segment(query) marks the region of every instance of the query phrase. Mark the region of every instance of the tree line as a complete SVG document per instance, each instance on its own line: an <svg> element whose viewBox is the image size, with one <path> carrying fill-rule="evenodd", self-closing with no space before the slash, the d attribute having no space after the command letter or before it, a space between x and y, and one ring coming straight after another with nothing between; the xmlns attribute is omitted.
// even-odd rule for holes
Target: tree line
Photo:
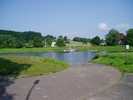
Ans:
<svg viewBox="0 0 133 100"><path fill-rule="evenodd" d="M85 38L76 37L72 40L75 41L84 43L88 43L89 42L95 45L101 45L101 44L110 46L119 45L124 45L128 44L132 46L133 46L133 29L128 29L126 33L127 34L121 33L117 30L115 29L111 29L105 37L105 39L102 39L98 36L96 36L91 39Z"/></svg>
<svg viewBox="0 0 133 100"><path fill-rule="evenodd" d="M51 46L52 41L53 42L56 42L56 45L61 47L64 46L66 45L64 44L68 42L68 41L67 37L60 36L57 38L51 35L41 36L43 35L39 32L30 31L22 32L11 31L5 30L0 30L0 48L19 48L26 47L24 48L40 47L44 47L48 46L47 47Z"/></svg>
<svg viewBox="0 0 133 100"><path fill-rule="evenodd" d="M20 32L5 30L0 30L0 48L21 48L25 47L25 48L42 47L47 47L51 46L52 42L56 42L56 46L62 47L67 45L66 44L67 42L68 44L70 40L66 37L68 36L61 36L57 37L57 38L51 35L41 36L43 35L39 32L29 31L24 32ZM91 43L95 45L100 45L104 43L105 44L110 46L117 45L123 45L128 44L132 46L133 46L133 29L128 29L126 33L126 34L121 33L115 29L111 29L105 37L105 40L102 39L98 36L96 36L90 39L91 38L87 38L75 37L72 39L73 41L82 42L84 44Z"/></svg>

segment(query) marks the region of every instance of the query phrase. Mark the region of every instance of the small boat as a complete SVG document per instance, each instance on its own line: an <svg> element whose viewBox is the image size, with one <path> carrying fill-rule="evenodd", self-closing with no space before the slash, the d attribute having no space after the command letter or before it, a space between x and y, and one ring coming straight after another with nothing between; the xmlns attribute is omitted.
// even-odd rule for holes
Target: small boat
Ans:
<svg viewBox="0 0 133 100"><path fill-rule="evenodd" d="M74 49L66 49L68 50L64 50L64 52L73 52L77 50Z"/></svg>

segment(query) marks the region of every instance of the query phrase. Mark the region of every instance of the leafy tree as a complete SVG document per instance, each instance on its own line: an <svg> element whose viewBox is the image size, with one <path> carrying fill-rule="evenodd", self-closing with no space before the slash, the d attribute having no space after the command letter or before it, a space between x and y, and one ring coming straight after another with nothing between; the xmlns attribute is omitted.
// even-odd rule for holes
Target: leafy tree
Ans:
<svg viewBox="0 0 133 100"><path fill-rule="evenodd" d="M113 29L112 28L106 36L106 44L109 45L117 45L119 41L118 39L119 33L117 30Z"/></svg>
<svg viewBox="0 0 133 100"><path fill-rule="evenodd" d="M29 47L42 47L42 42L43 36L40 34L42 33L30 31L24 32L9 31L7 30L0 30L0 47L3 48L14 48Z"/></svg>
<svg viewBox="0 0 133 100"><path fill-rule="evenodd" d="M32 41L33 41L33 47L43 47L42 40L42 39L38 37L34 37Z"/></svg>
<svg viewBox="0 0 133 100"><path fill-rule="evenodd" d="M74 36L73 41L81 42L81 38L79 37L75 37Z"/></svg>
<svg viewBox="0 0 133 100"><path fill-rule="evenodd" d="M47 46L51 46L52 42L56 40L56 37L55 37L51 35L48 35L44 37L43 44Z"/></svg>
<svg viewBox="0 0 133 100"><path fill-rule="evenodd" d="M74 36L73 41L82 42L84 44L88 44L86 43L90 42L90 39L87 38L75 37Z"/></svg>
<svg viewBox="0 0 133 100"><path fill-rule="evenodd" d="M41 33L37 32L29 31L25 31L27 32L23 32L22 35L23 39L25 39L27 41L32 40L37 37L38 38L40 38L41 40L42 36Z"/></svg>
<svg viewBox="0 0 133 100"><path fill-rule="evenodd" d="M101 43L100 37L98 36L94 36L96 37L92 38L90 42L93 44L98 45Z"/></svg>
<svg viewBox="0 0 133 100"><path fill-rule="evenodd" d="M57 40L56 45L60 47L64 47L66 45L63 37L61 36L59 36Z"/></svg>
<svg viewBox="0 0 133 100"><path fill-rule="evenodd" d="M0 35L0 47L3 48L7 48L5 47L10 48L19 48L23 46L21 42L22 41L19 41L14 37L10 35Z"/></svg>
<svg viewBox="0 0 133 100"><path fill-rule="evenodd" d="M31 41L25 43L24 46L24 47L29 48L30 48L34 47L33 42L33 40L29 40Z"/></svg>
<svg viewBox="0 0 133 100"><path fill-rule="evenodd" d="M133 29L128 29L127 34L127 41L129 45L133 46Z"/></svg>

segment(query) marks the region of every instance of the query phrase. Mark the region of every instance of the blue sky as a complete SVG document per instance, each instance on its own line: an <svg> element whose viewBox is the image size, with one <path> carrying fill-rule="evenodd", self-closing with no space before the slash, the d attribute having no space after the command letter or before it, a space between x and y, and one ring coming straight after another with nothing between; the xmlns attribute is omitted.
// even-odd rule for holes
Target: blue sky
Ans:
<svg viewBox="0 0 133 100"><path fill-rule="evenodd" d="M44 34L51 34L56 36L61 35L66 35L70 37L78 36L85 37L92 37L96 35L102 36L102 37L106 34L109 29L113 28L117 29L121 32L125 32L128 28L133 28L133 12L132 14L133 8L133 0L0 0L0 29L4 29L20 31L38 31Z"/></svg>

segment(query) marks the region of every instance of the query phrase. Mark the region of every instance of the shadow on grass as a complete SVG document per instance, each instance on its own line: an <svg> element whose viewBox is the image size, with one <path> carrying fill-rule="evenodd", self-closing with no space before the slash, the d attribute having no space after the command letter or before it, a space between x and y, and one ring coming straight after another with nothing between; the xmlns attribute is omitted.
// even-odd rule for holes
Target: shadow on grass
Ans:
<svg viewBox="0 0 133 100"><path fill-rule="evenodd" d="M0 100L14 100L13 97L15 94L9 94L6 89L7 87L14 83L14 81L19 74L24 70L28 69L31 65L29 64L19 64L15 62L13 62L4 58L0 58Z"/></svg>

